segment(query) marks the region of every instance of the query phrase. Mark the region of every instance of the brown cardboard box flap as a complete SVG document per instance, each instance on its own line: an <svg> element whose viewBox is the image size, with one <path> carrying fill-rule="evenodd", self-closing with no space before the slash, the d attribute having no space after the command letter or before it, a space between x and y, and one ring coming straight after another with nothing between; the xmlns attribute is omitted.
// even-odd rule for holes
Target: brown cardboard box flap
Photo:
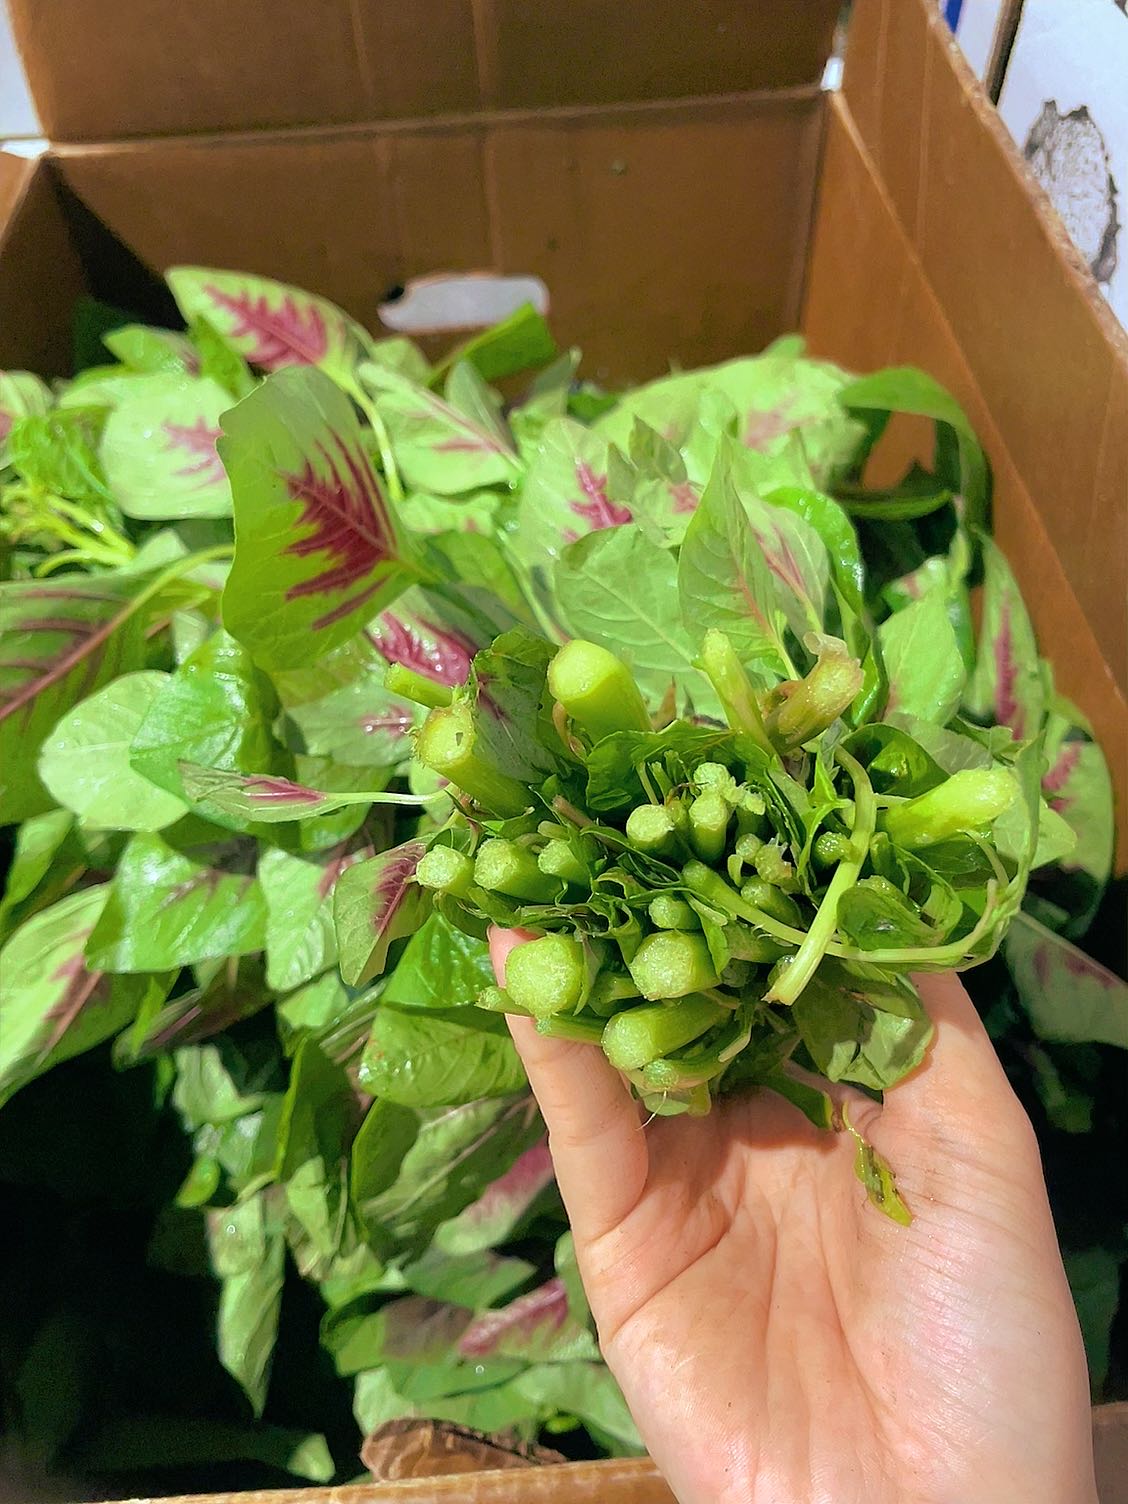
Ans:
<svg viewBox="0 0 1128 1504"><path fill-rule="evenodd" d="M423 123L62 149L44 168L61 186L60 205L90 274L90 290L120 304L127 253L156 277L177 261L245 268L321 292L373 328L388 289L440 268L537 274L548 287L551 319L560 340L582 344L587 371L608 384L627 384L667 370L672 355L692 365L756 349L797 323L823 113L820 92L808 89L681 103L497 114ZM41 348L47 322L69 323L71 310L58 298L41 295L32 335ZM0 365L33 359L0 322Z"/></svg>
<svg viewBox="0 0 1128 1504"><path fill-rule="evenodd" d="M676 1504L673 1495L648 1457L474 1473L444 1477L404 1480L393 1483L257 1492L162 1500L160 1504ZM131 1501L131 1504L155 1504L155 1501Z"/></svg>
<svg viewBox="0 0 1128 1504"><path fill-rule="evenodd" d="M174 133L343 123L473 111L639 101L817 83L831 47L839 0L662 0L318 0L115 0L112 11L86 0L9 0L12 23L44 129L53 140L72 141Z"/></svg>
<svg viewBox="0 0 1128 1504"><path fill-rule="evenodd" d="M1056 215L959 51L935 6L898 0L856 0L847 56L844 97L912 250L1040 516L1050 550L1071 583L1122 696L1128 688L1128 336L1107 305Z"/></svg>
<svg viewBox="0 0 1128 1504"><path fill-rule="evenodd" d="M1040 643L1052 662L1058 687L1083 707L1107 756L1117 789L1118 869L1128 867L1128 703L1097 638L1094 618L1070 579L1049 528L1060 498L1043 484L1033 491L1018 467L1015 438L990 402L936 292L930 285L847 107L837 98L831 106L803 321L814 351L863 370L887 364L918 363L949 388L966 409L990 457L994 473L994 531L1021 584ZM1031 371L1023 378L1031 403L1039 400L1040 373ZM1125 560L1107 558L1103 569L1106 583ZM1128 465L1121 463L1116 484L1128 485ZM882 288L880 300L871 296L874 287Z"/></svg>

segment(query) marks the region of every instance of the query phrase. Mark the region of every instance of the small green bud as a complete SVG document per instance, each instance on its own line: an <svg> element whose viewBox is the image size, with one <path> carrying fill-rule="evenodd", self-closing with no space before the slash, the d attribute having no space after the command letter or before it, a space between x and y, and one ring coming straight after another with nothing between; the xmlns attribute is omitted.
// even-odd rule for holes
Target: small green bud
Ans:
<svg viewBox="0 0 1128 1504"><path fill-rule="evenodd" d="M608 1021L603 1034L603 1048L610 1062L619 1070L641 1070L652 1061L670 1054L688 1044L721 1021L731 1017L730 1010L709 998L699 995L689 995L668 1003L655 1003L621 1011Z"/></svg>
<svg viewBox="0 0 1128 1504"><path fill-rule="evenodd" d="M507 839L495 838L484 842L476 854L474 870L475 882L481 888L530 903L554 903L559 891L559 882L541 871L533 854L525 847Z"/></svg>
<svg viewBox="0 0 1128 1504"><path fill-rule="evenodd" d="M782 888L793 887L795 879L794 866L785 858L781 847L776 842L765 844L757 851L753 860L758 876L766 882Z"/></svg>
<svg viewBox="0 0 1128 1504"><path fill-rule="evenodd" d="M835 866L849 857L851 848L848 837L837 831L823 831L815 841L813 852L816 863L823 868Z"/></svg>
<svg viewBox="0 0 1128 1504"><path fill-rule="evenodd" d="M628 964L628 968L643 997L650 999L670 999L717 986L719 978L703 934L678 931L662 931L646 937Z"/></svg>
<svg viewBox="0 0 1128 1504"><path fill-rule="evenodd" d="M577 639L563 645L548 668L548 686L553 698L563 706L567 714L595 741L620 731L650 731L650 718L640 692L626 666L605 648Z"/></svg>
<svg viewBox="0 0 1128 1504"><path fill-rule="evenodd" d="M962 770L951 775L941 784L928 792L885 811L878 823L896 844L910 851L925 848L963 834L983 832L1014 803L1019 791L1012 774L1000 768Z"/></svg>
<svg viewBox="0 0 1128 1504"><path fill-rule="evenodd" d="M833 637L816 637L818 657L815 665L803 679L780 686L779 701L764 719L768 736L780 752L792 751L810 741L834 723L851 704L862 688L864 676L861 666L849 653L844 643Z"/></svg>
<svg viewBox="0 0 1128 1504"><path fill-rule="evenodd" d="M719 861L724 853L731 810L723 795L714 789L708 789L693 800L689 807L689 842L694 854L701 861L711 865Z"/></svg>
<svg viewBox="0 0 1128 1504"><path fill-rule="evenodd" d="M748 880L741 888L741 896L745 902L786 924L796 927L802 926L802 914L797 902L779 887L761 878Z"/></svg>
<svg viewBox="0 0 1128 1504"><path fill-rule="evenodd" d="M582 1005L587 979L587 971L584 951L580 942L570 935L554 933L515 946L506 957L505 972L506 990L515 1002L534 1016L540 1018L562 1013L574 1013Z"/></svg>
<svg viewBox="0 0 1128 1504"><path fill-rule="evenodd" d="M650 901L648 912L651 922L660 930L696 931L702 928L700 917L688 902L671 894L660 894Z"/></svg>
<svg viewBox="0 0 1128 1504"><path fill-rule="evenodd" d="M450 894L459 898L467 898L474 884L474 863L471 858L449 847L434 846L420 860L416 869L416 881L423 887Z"/></svg>

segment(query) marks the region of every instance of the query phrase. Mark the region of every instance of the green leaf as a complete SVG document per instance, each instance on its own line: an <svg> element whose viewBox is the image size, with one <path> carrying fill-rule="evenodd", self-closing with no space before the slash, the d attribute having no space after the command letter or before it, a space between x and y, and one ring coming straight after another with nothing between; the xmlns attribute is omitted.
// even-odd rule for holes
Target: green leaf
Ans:
<svg viewBox="0 0 1128 1504"><path fill-rule="evenodd" d="M237 549L223 597L224 623L264 667L292 668L310 663L351 636L411 582L403 546L352 406L343 392L318 370L289 370L272 377L225 414L218 448L232 485Z"/></svg>
<svg viewBox="0 0 1128 1504"><path fill-rule="evenodd" d="M790 667L782 642L782 622L779 615L774 581L734 484L731 460L726 450L721 450L698 508L687 530L678 563L678 587L683 620L698 642L711 627L725 632L744 664L774 677L791 678Z"/></svg>
<svg viewBox="0 0 1128 1504"><path fill-rule="evenodd" d="M573 635L593 641L626 659L644 694L659 701L673 680L699 679L693 667L694 646L679 613L678 570L673 554L654 543L635 525L623 525L594 532L565 548L556 567L554 581L558 601Z"/></svg>
<svg viewBox="0 0 1128 1504"><path fill-rule="evenodd" d="M877 722L860 728L846 739L846 748L865 768L876 793L910 798L925 793L943 783L947 774L955 770L937 762L916 737L916 732L927 730L927 723L911 720L906 728ZM990 766L990 755L986 754L986 762L974 761L966 766Z"/></svg>
<svg viewBox="0 0 1128 1504"><path fill-rule="evenodd" d="M235 1378L247 1396L257 1418L265 1405L280 1314L285 1262L285 1243L280 1229L268 1222L261 1194L238 1205L208 1213L209 1244L212 1267L222 1281L216 1334L220 1363Z"/></svg>
<svg viewBox="0 0 1128 1504"><path fill-rule="evenodd" d="M334 897L334 915L342 977L351 986L362 986L383 972L391 943L416 931L429 911L430 895L416 885L413 874L426 848L421 841L412 840L348 868L337 881Z"/></svg>
<svg viewBox="0 0 1128 1504"><path fill-rule="evenodd" d="M50 411L17 418L7 432L6 461L29 483L72 500L97 507L111 499L97 452L98 432L102 417L96 409L78 408L56 408Z"/></svg>
<svg viewBox="0 0 1128 1504"><path fill-rule="evenodd" d="M841 896L837 910L837 928L848 943L864 950L923 947L936 942L935 929L923 920L913 904L879 879L863 878Z"/></svg>
<svg viewBox="0 0 1128 1504"><path fill-rule="evenodd" d="M410 758L410 733L416 721L415 707L390 693L383 685L387 662L376 643L392 640L391 613L386 613L368 631L353 638L306 669L278 672L272 677L283 708L275 730L291 751L332 758L355 767L396 768ZM424 640L399 615L395 619L403 652L427 655ZM470 653L460 653L458 661L465 663L462 679L469 670Z"/></svg>
<svg viewBox="0 0 1128 1504"><path fill-rule="evenodd" d="M0 467L7 463L7 441L13 425L20 419L28 416L47 413L51 408L53 399L50 390L37 375L24 371L0 371Z"/></svg>
<svg viewBox="0 0 1128 1504"><path fill-rule="evenodd" d="M170 676L155 670L143 670L117 678L64 714L43 744L39 760L39 777L57 802L78 815L88 826L133 831L154 831L171 824L187 812L185 803L138 774L130 763L130 746L146 715Z"/></svg>
<svg viewBox="0 0 1128 1504"><path fill-rule="evenodd" d="M230 395L214 381L159 374L150 378L114 408L102 434L100 454L108 485L125 515L145 519L230 516L232 507L230 486L215 445L221 434L220 417L233 404Z"/></svg>
<svg viewBox="0 0 1128 1504"><path fill-rule="evenodd" d="M258 379L252 374L247 363L234 344L207 318L199 317L191 320L189 333L194 354L198 354L198 375L216 383L236 401L252 391Z"/></svg>
<svg viewBox="0 0 1128 1504"><path fill-rule="evenodd" d="M384 1003L378 1008L359 1068L359 1085L371 1095L410 1107L452 1106L509 1094L525 1086L526 1078L502 1017L473 1010L463 1012L433 1009L405 1009Z"/></svg>
<svg viewBox="0 0 1128 1504"><path fill-rule="evenodd" d="M1120 1302L1121 1271L1119 1259L1110 1250L1097 1246L1087 1249L1064 1252L1063 1259L1083 1335L1091 1385L1095 1398L1099 1399L1108 1374L1110 1361L1112 1329Z"/></svg>
<svg viewBox="0 0 1128 1504"><path fill-rule="evenodd" d="M261 887L251 874L237 874L212 861L177 850L155 834L139 834L133 837L123 853L103 911L88 941L87 954L93 964L111 972L157 971L261 950L265 941L266 909Z"/></svg>
<svg viewBox="0 0 1128 1504"><path fill-rule="evenodd" d="M276 848L263 851L259 864L258 875L266 903L266 927L267 981L276 991L290 991L334 965L337 958L336 934L333 923L332 896L340 875L363 856L360 850L335 849L319 861L311 861Z"/></svg>
<svg viewBox="0 0 1128 1504"><path fill-rule="evenodd" d="M889 618L877 631L889 684L885 713L910 715L943 727L958 709L965 682L965 667L947 609L944 591L936 588Z"/></svg>
<svg viewBox="0 0 1128 1504"><path fill-rule="evenodd" d="M371 1237L417 1246L427 1243L439 1223L448 1221L481 1196L489 1184L510 1168L520 1155L544 1134L531 1097L500 1098L423 1113L379 1102L370 1109L352 1150L352 1201Z"/></svg>
<svg viewBox="0 0 1128 1504"><path fill-rule="evenodd" d="M270 373L294 365L319 367L338 377L348 376L370 343L366 332L331 302L287 284L249 274L181 265L167 272L167 281L183 317L190 327L202 318L217 330L248 362Z"/></svg>
<svg viewBox="0 0 1128 1504"><path fill-rule="evenodd" d="M285 1183L288 1204L318 1254L331 1259L339 1250L347 1199L347 1153L350 1136L351 1088L346 1070L328 1057L313 1039L303 1041L294 1059L278 1130L279 1156L275 1166L278 1178Z"/></svg>
<svg viewBox="0 0 1128 1504"><path fill-rule="evenodd" d="M1096 743L1080 739L1061 717L1054 715L1051 719L1046 748L1047 766L1042 779L1042 791L1052 810L1069 824L1075 835L1075 847L1061 859L1068 869L1086 873L1101 890L1107 882L1112 868L1115 823L1112 784L1107 762L1101 749Z"/></svg>
<svg viewBox="0 0 1128 1504"><path fill-rule="evenodd" d="M71 895L29 919L12 934L0 952L0 972L5 982L0 994L0 1104L17 1090L55 1065L98 1045L128 1023L148 997L164 995L172 978L111 978L86 962L83 949L107 901L109 887L100 884Z"/></svg>
<svg viewBox="0 0 1128 1504"><path fill-rule="evenodd" d="M841 389L838 399L848 411L898 412L923 416L936 422L938 431L947 430L954 438L958 449L959 463L958 483L963 500L963 521L971 531L985 524L990 488L990 477L986 458L967 415L951 395L925 372L910 366L886 369L855 380Z"/></svg>
<svg viewBox="0 0 1128 1504"><path fill-rule="evenodd" d="M634 520L627 493L629 476L625 465L615 466L605 438L568 418L558 418L546 423L537 441L521 489L516 544L522 558L530 565L551 565L568 545L587 534L620 527Z"/></svg>
<svg viewBox="0 0 1128 1504"><path fill-rule="evenodd" d="M146 375L197 375L198 358L190 342L183 334L138 324L126 324L102 334L102 344L130 371Z"/></svg>
<svg viewBox="0 0 1128 1504"><path fill-rule="evenodd" d="M434 1236L434 1246L453 1255L468 1255L497 1246L511 1238L543 1192L554 1183L554 1170L546 1141L539 1141L524 1151L506 1171L488 1185L480 1196L455 1217L439 1225ZM562 1272L558 1259L558 1272Z"/></svg>
<svg viewBox="0 0 1128 1504"><path fill-rule="evenodd" d="M84 576L73 574L55 580L0 583L0 807L0 824L23 820L50 807L52 802L37 776L37 760L42 743L64 712L108 681L142 665L144 644L139 616L134 601L145 583L136 576Z"/></svg>
<svg viewBox="0 0 1128 1504"><path fill-rule="evenodd" d="M831 1081L849 1081L878 1090L888 1089L919 1065L932 1035L932 1026L914 994L902 990L899 999L897 1014L872 1006L869 998L880 1001L880 994L870 990L864 981L856 981L848 991L836 972L829 972L825 963L797 999L792 1009L793 1021L818 1070Z"/></svg>
<svg viewBox="0 0 1128 1504"><path fill-rule="evenodd" d="M152 783L184 799L182 763L250 775L273 773L278 755L271 729L277 710L277 700L269 680L254 665L247 651L224 631L217 631L205 640L166 681L148 709L132 743L130 760L134 769ZM222 825L232 823L218 808L205 806L202 812Z"/></svg>
<svg viewBox="0 0 1128 1504"><path fill-rule="evenodd" d="M975 671L967 686L966 703L972 715L978 720L991 720L1010 728L1017 740L1028 740L1038 733L1045 711L1045 686L1040 667L1035 636L1017 584L1001 551L988 539L981 540L984 572L981 624Z"/></svg>
<svg viewBox="0 0 1128 1504"><path fill-rule="evenodd" d="M548 714L546 676L555 651L546 641L519 627L497 637L491 645L474 656L467 695L474 709L475 754L499 773L526 783L538 783L558 768L560 744Z"/></svg>
<svg viewBox="0 0 1128 1504"><path fill-rule="evenodd" d="M553 360L557 353L555 341L545 320L531 303L526 303L498 323L473 336L455 349L444 361L444 367L468 361L487 382L538 368Z"/></svg>
<svg viewBox="0 0 1128 1504"><path fill-rule="evenodd" d="M179 1047L175 1052L176 1081L172 1093L172 1102L188 1131L193 1132L205 1126L222 1128L261 1111L272 1095L262 1090L269 1077L256 1076L229 1041L222 1040L218 1043Z"/></svg>
<svg viewBox="0 0 1128 1504"><path fill-rule="evenodd" d="M283 823L331 814L352 807L376 804L417 804L426 802L425 798L403 794L390 794L380 790L356 789L351 786L359 773L362 781L373 781L365 770L346 769L332 763L320 770L326 773L337 772L347 787L344 792L317 789L278 775L247 775L202 767L183 761L179 766L185 798L194 804L204 806L215 816L224 816L237 825ZM353 824L346 822L346 834L360 822L358 818ZM308 759L319 764L321 759Z"/></svg>
<svg viewBox="0 0 1128 1504"><path fill-rule="evenodd" d="M481 400L481 389L465 376L458 381L446 400L390 368L370 362L360 368L359 377L377 399L377 410L388 430L397 467L409 487L443 496L460 494L512 483L521 472L511 441L495 414Z"/></svg>
<svg viewBox="0 0 1128 1504"><path fill-rule="evenodd" d="M0 941L6 936L13 911L33 894L50 871L60 850L72 832L73 818L68 810L52 810L25 821L17 831L8 869L5 888L0 901Z"/></svg>
<svg viewBox="0 0 1128 1504"><path fill-rule="evenodd" d="M586 1360L535 1365L514 1380L513 1387L537 1406L538 1415L545 1419L557 1412L578 1417L603 1447L620 1455L643 1455L645 1449L629 1409L613 1376L603 1365Z"/></svg>
<svg viewBox="0 0 1128 1504"><path fill-rule="evenodd" d="M419 1260L404 1267L404 1278L412 1291L431 1300L447 1302L474 1310L493 1305L527 1282L536 1272L536 1266L523 1259L500 1256L484 1249L455 1257L432 1244Z"/></svg>
<svg viewBox="0 0 1128 1504"><path fill-rule="evenodd" d="M797 509L762 499L753 488L741 484L739 456L734 476L745 513L769 571L774 579L778 608L800 641L807 632L823 632L830 567L827 550L818 532Z"/></svg>
<svg viewBox="0 0 1128 1504"><path fill-rule="evenodd" d="M383 1001L418 1008L456 1008L473 1004L479 993L495 981L487 943L466 934L439 913L431 915L409 941L382 994Z"/></svg>
<svg viewBox="0 0 1128 1504"><path fill-rule="evenodd" d="M1040 1039L1069 1043L1098 1042L1128 1049L1128 984L1059 935L1042 926L1028 914L1016 915L1003 942L1004 953L1021 1001Z"/></svg>

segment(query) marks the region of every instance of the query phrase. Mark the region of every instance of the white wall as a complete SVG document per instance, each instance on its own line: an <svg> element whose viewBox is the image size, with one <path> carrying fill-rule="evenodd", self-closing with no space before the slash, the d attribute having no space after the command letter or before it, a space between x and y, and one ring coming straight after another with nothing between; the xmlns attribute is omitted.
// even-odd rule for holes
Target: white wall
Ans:
<svg viewBox="0 0 1128 1504"><path fill-rule="evenodd" d="M35 136L39 134L39 122L27 88L22 66L15 48L6 7L0 0L0 140L8 137Z"/></svg>

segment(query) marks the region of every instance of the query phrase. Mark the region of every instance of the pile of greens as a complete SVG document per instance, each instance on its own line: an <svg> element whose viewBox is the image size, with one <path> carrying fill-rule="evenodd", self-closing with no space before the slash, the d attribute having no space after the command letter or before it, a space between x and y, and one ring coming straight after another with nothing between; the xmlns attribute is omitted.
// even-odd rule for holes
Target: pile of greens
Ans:
<svg viewBox="0 0 1128 1504"><path fill-rule="evenodd" d="M1112 865L1108 771L1081 715L1056 693L1007 564L985 534L990 476L964 414L928 376L906 367L856 379L784 339L759 356L662 379L617 398L585 384L530 308L432 363L405 339L375 340L326 300L257 277L183 267L168 275L183 332L106 319L107 362L51 387L25 372L0 375L0 815L9 840L0 922L0 1177L18 1232L0 1256L8 1306L0 1321L3 1424L30 1458L107 1475L237 1458L317 1479L349 1474L360 1430L401 1415L431 1415L530 1438L546 1426L570 1449L636 1450L637 1432L598 1354L537 1114L501 1013L530 1012L544 1031L601 1043L654 1112L701 1111L727 1089L772 1088L829 1124L828 1101L792 1068L882 1091L919 1063L931 1032L908 973L985 961L987 1021L1050 1146L1069 1138L1096 1164L1124 1130L1113 1047L1128 1045L1128 988L1076 946L1097 913ZM1104 1213L1068 1243L1097 1386L1107 1366L1127 1208L1106 1193ZM882 489L866 484L870 453L897 412L933 422L933 457ZM537 929L495 987L484 936L491 922ZM858 1169L876 1203L905 1218L889 1169L861 1144ZM978 641L969 601L983 584Z"/></svg>

